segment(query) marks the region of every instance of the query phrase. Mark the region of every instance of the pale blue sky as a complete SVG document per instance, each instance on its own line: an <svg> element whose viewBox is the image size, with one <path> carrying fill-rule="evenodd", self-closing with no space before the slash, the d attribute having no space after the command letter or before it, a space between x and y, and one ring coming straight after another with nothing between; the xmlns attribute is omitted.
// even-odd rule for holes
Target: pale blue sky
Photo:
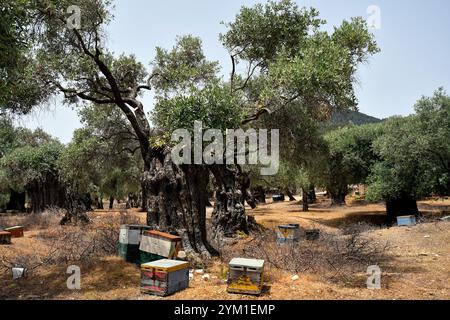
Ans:
<svg viewBox="0 0 450 320"><path fill-rule="evenodd" d="M329 27L340 24L341 20L356 16L368 17L367 8L371 5L377 5L381 11L381 30L372 30L382 51L372 58L368 64L360 67L358 74L357 96L360 102L359 111L381 118L397 115L412 114L414 102L422 95L431 95L435 89L442 86L450 93L450 0L394 0L296 0L300 6L313 6L319 10L322 18L328 21ZM244 0L116 0L115 19L109 27L109 47L116 53L134 53L147 67L154 56L156 46L171 48L177 35L190 34L201 37L206 55L210 60L219 60L222 67L222 73L226 75L230 72L229 56L218 40L219 33L225 31L220 21L232 21L242 5L250 5L262 1ZM19 124L32 128L39 126L65 142L70 141L74 129L80 126L76 112L55 102L49 105L50 111L38 111L27 119L22 119ZM144 98L147 111L151 109L152 101L150 94Z"/></svg>

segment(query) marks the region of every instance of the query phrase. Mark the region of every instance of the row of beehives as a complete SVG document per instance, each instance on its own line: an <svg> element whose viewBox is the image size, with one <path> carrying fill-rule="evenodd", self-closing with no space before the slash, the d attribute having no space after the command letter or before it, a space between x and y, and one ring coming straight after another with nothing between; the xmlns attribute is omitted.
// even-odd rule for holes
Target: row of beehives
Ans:
<svg viewBox="0 0 450 320"><path fill-rule="evenodd" d="M0 245L7 245L11 244L11 239L14 238L19 238L24 236L24 228L20 226L15 226L13 227L1 229L0 227Z"/></svg>
<svg viewBox="0 0 450 320"><path fill-rule="evenodd" d="M277 239L278 243L289 243L294 242L299 240L301 236L300 228L299 224L288 224L279 226L278 225L277 235ZM416 224L416 217L412 215L408 216L401 216L397 217L397 226L412 226ZM304 230L305 238L308 240L315 240L319 238L320 234L320 230L316 229Z"/></svg>
<svg viewBox="0 0 450 320"><path fill-rule="evenodd" d="M177 236L153 230L149 226L129 225L123 225L120 230L118 254L125 260L141 266L141 292L163 296L169 295L189 287L189 263L183 260L186 256L182 249L182 239ZM228 283L227 291L231 293L255 294L257 295L261 293L263 285L264 260L239 258L234 258L229 262ZM299 241L301 234L299 224L288 224L279 226L277 232L277 240L280 245ZM306 240L317 240L321 234L318 229L304 230ZM398 225L406 225L415 224L415 217L399 217Z"/></svg>
<svg viewBox="0 0 450 320"><path fill-rule="evenodd" d="M128 262L134 263L141 266L141 292L162 296L169 295L189 287L189 272L190 266L188 262L183 260L186 256L182 249L182 242L180 237L166 233L153 230L148 226L130 225L123 225L120 230L118 252L119 256ZM263 276L264 260L236 258L229 263L228 286L228 292L232 293L261 294L263 283Z"/></svg>
<svg viewBox="0 0 450 320"><path fill-rule="evenodd" d="M300 240L301 236L300 224L288 224L286 225L282 225L278 226L277 235L277 242L281 244L290 243L296 242ZM304 230L305 238L308 240L317 240L320 235L320 229L310 229L308 230Z"/></svg>

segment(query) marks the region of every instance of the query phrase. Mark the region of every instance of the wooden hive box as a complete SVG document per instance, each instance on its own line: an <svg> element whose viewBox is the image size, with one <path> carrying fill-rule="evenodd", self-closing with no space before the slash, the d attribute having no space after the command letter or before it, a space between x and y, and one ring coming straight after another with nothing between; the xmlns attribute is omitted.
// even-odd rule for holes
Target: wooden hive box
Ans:
<svg viewBox="0 0 450 320"><path fill-rule="evenodd" d="M281 195L273 195L272 198L273 202L284 202L285 200L285 196L280 194Z"/></svg>
<svg viewBox="0 0 450 320"><path fill-rule="evenodd" d="M0 245L6 245L11 244L11 233L6 231L0 231Z"/></svg>
<svg viewBox="0 0 450 320"><path fill-rule="evenodd" d="M263 282L264 260L253 259L235 258L230 261L229 266L228 279L227 283L228 283L227 291L230 293L234 293L258 295L262 293Z"/></svg>
<svg viewBox="0 0 450 320"><path fill-rule="evenodd" d="M118 256L124 260L128 262L134 263L138 265L140 264L140 255L139 248L143 232L151 229L151 227L142 225L122 225L119 233Z"/></svg>
<svg viewBox="0 0 450 320"><path fill-rule="evenodd" d="M397 222L398 226L411 226L416 225L416 217L413 215L409 215L411 216L401 216L397 217Z"/></svg>
<svg viewBox="0 0 450 320"><path fill-rule="evenodd" d="M277 235L277 242L281 244L297 242L300 238L300 228L299 224L290 224L286 225L282 225L278 226Z"/></svg>
<svg viewBox="0 0 450 320"><path fill-rule="evenodd" d="M318 229L309 229L311 230L306 230L305 233L306 239L311 241L318 240L320 237L320 230Z"/></svg>
<svg viewBox="0 0 450 320"><path fill-rule="evenodd" d="M153 230L151 231L145 231L142 237L139 249L140 251L140 255L141 263L145 263L154 261L162 259L175 259L182 248L182 241L181 237L158 231Z"/></svg>
<svg viewBox="0 0 450 320"><path fill-rule="evenodd" d="M13 226L15 227L5 228L4 231L10 232L12 237L15 238L19 238L24 237L24 228L21 226Z"/></svg>
<svg viewBox="0 0 450 320"><path fill-rule="evenodd" d="M165 259L161 259L161 260L145 263L141 265L141 292L143 293L161 296L166 296L188 288L189 284L189 264L188 262Z"/></svg>

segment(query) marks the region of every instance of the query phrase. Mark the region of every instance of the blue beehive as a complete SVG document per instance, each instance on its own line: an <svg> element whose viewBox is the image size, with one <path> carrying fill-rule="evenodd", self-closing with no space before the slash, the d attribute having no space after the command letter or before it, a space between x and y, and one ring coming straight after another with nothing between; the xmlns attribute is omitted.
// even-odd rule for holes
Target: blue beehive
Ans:
<svg viewBox="0 0 450 320"><path fill-rule="evenodd" d="M285 200L285 196L282 194L278 195L273 195L272 198L273 202L284 202Z"/></svg>
<svg viewBox="0 0 450 320"><path fill-rule="evenodd" d="M277 235L277 242L281 244L286 243L291 243L299 241L300 237L300 228L299 224L290 224L286 225L282 225L278 226Z"/></svg>
<svg viewBox="0 0 450 320"><path fill-rule="evenodd" d="M401 216L397 217L397 222L398 226L411 226L416 225L416 217L413 215L409 215L411 216Z"/></svg>

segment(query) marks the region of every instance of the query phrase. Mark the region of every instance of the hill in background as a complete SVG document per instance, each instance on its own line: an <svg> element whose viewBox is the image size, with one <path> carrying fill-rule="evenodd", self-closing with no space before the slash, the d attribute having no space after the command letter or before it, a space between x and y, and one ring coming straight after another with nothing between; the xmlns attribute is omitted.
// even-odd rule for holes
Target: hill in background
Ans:
<svg viewBox="0 0 450 320"><path fill-rule="evenodd" d="M362 125L372 123L377 123L382 122L382 120L365 114L357 111L348 111L346 112L334 113L331 117L330 122L331 124L339 126L350 124L358 125Z"/></svg>
<svg viewBox="0 0 450 320"><path fill-rule="evenodd" d="M337 112L333 114L328 122L324 123L321 127L324 132L337 129L349 125L358 125L356 126L362 125L382 122L383 120L377 118L357 111L348 111L344 112Z"/></svg>

